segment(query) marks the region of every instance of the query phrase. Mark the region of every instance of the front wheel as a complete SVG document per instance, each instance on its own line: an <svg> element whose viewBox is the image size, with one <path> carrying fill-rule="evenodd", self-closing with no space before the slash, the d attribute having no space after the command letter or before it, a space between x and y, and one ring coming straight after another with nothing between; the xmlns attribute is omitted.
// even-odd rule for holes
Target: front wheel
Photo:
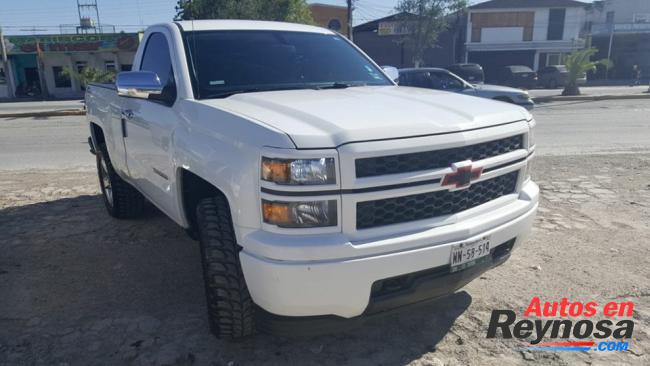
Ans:
<svg viewBox="0 0 650 366"><path fill-rule="evenodd" d="M128 183L121 178L114 170L109 157L105 144L101 144L96 152L96 160L100 187L106 209L111 216L120 219L135 218L141 215L144 209L144 204L145 200L141 193Z"/></svg>
<svg viewBox="0 0 650 366"><path fill-rule="evenodd" d="M212 333L218 338L234 340L251 335L254 331L254 304L247 288L239 258L241 247L237 244L227 200L222 195L201 200L196 207L197 230L199 235L203 266L205 290L207 299L209 323Z"/></svg>

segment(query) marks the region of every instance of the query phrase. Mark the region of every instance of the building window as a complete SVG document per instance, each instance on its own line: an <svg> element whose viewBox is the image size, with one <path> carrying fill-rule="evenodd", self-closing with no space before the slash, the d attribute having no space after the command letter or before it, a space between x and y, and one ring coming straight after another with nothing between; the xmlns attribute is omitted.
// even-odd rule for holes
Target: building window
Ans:
<svg viewBox="0 0 650 366"><path fill-rule="evenodd" d="M75 63L75 67L78 73L81 73L86 66L87 66L87 62L83 61L78 61Z"/></svg>
<svg viewBox="0 0 650 366"><path fill-rule="evenodd" d="M552 53L547 55L547 60L546 65L548 66L561 65L563 64L563 58L561 53Z"/></svg>
<svg viewBox="0 0 650 366"><path fill-rule="evenodd" d="M564 30L566 9L550 9L549 15L549 19L547 36L547 40L562 40Z"/></svg>
<svg viewBox="0 0 650 366"><path fill-rule="evenodd" d="M606 23L608 24L610 24L614 23L614 19L615 13L614 11L608 11L606 14Z"/></svg>
<svg viewBox="0 0 650 366"><path fill-rule="evenodd" d="M130 64L122 64L120 70L123 71L131 71L132 69L132 65Z"/></svg>
<svg viewBox="0 0 650 366"><path fill-rule="evenodd" d="M52 69L54 77L55 85L56 88L70 88L71 86L71 81L70 76L69 74L64 72L63 68L59 66L53 66Z"/></svg>
<svg viewBox="0 0 650 366"><path fill-rule="evenodd" d="M105 70L111 72L117 71L116 70L116 66L114 61L105 61Z"/></svg>

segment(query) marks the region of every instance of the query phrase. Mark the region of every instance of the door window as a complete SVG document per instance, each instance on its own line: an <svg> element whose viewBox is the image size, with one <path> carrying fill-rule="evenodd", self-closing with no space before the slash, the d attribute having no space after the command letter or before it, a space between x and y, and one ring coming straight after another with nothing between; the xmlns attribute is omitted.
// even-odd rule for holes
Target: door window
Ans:
<svg viewBox="0 0 650 366"><path fill-rule="evenodd" d="M163 91L161 95L152 95L149 99L160 100L172 105L176 98L176 90L173 70L169 48L166 37L161 33L153 33L148 39L142 59L140 67L140 71L150 71L157 74L163 87Z"/></svg>
<svg viewBox="0 0 650 366"><path fill-rule="evenodd" d="M428 72L410 72L403 75L406 76L404 85L409 86L425 88L432 88L430 81Z"/></svg>
<svg viewBox="0 0 650 366"><path fill-rule="evenodd" d="M435 72L431 72L431 81L435 89L448 90L459 90L464 88L464 85L461 80L458 79L449 74L445 73Z"/></svg>

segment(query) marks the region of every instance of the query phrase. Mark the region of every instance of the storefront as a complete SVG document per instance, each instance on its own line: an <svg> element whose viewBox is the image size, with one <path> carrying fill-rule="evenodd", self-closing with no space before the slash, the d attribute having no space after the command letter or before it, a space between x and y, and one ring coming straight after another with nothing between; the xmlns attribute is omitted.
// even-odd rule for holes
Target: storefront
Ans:
<svg viewBox="0 0 650 366"><path fill-rule="evenodd" d="M50 35L16 36L5 36L5 44L8 56L8 70L4 70L5 83L0 82L0 98L7 97L11 94L7 91L3 95L2 84L7 89L11 86L16 97L74 98L83 96L83 84L76 78L71 76L87 67L91 67L101 71L109 71L116 72L130 70L139 42L139 34L116 33L116 34ZM12 83L7 83L8 77L12 77ZM0 74L0 80L4 78Z"/></svg>

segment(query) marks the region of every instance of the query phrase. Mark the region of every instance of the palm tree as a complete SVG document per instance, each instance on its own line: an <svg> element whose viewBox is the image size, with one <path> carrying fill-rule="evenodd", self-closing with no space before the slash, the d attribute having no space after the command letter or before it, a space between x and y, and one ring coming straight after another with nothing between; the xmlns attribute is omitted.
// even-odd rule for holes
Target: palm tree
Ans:
<svg viewBox="0 0 650 366"><path fill-rule="evenodd" d="M578 50L568 55L565 60L565 65L568 72L568 78L564 89L562 95L567 96L576 95L580 95L580 90L577 83L578 78L579 78L589 71L594 71L599 64L607 68L612 68L612 61L605 59L594 61L589 60L599 51L595 48L588 48L586 49Z"/></svg>

